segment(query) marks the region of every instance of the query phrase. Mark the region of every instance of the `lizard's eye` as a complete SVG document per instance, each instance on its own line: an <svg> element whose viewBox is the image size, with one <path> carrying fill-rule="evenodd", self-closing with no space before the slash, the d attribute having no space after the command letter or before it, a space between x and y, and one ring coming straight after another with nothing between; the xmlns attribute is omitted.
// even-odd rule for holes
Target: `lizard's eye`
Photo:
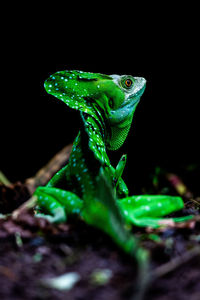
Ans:
<svg viewBox="0 0 200 300"><path fill-rule="evenodd" d="M126 79L125 83L126 87L130 88L132 86L133 82L131 79Z"/></svg>
<svg viewBox="0 0 200 300"><path fill-rule="evenodd" d="M130 75L126 75L122 76L120 81L120 85L125 91L125 92L129 91L133 88L135 81L134 77L133 77Z"/></svg>

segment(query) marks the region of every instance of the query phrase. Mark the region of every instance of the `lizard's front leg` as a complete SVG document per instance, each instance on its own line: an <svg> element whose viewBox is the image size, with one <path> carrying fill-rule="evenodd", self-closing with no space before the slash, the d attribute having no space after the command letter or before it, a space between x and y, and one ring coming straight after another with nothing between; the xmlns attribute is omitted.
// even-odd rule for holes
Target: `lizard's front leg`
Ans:
<svg viewBox="0 0 200 300"><path fill-rule="evenodd" d="M126 163L126 155L122 155L122 156L118 164L117 165L116 169L110 165L109 168L104 168L107 170L108 170L111 175L113 179L112 180L113 187L116 193L117 198L120 198L127 197L129 192L127 186L122 178L123 171L125 167Z"/></svg>
<svg viewBox="0 0 200 300"><path fill-rule="evenodd" d="M128 155L122 155L122 156L119 162L116 167L114 176L114 180L117 188L118 182L119 184L119 179L120 179L122 175L126 164L127 156Z"/></svg>
<svg viewBox="0 0 200 300"><path fill-rule="evenodd" d="M122 180L122 175L126 164L127 156L128 155L122 155L122 156L115 170L114 177L113 181L117 192L117 196L120 198L127 197L129 192L127 187L123 179Z"/></svg>

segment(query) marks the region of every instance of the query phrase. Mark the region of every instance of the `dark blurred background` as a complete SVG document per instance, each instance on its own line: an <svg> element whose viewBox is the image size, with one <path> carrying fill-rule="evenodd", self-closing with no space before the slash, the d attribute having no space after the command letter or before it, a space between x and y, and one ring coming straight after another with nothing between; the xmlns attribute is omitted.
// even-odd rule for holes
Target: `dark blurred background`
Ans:
<svg viewBox="0 0 200 300"><path fill-rule="evenodd" d="M135 76L141 76L147 78L147 87L135 114L133 125L127 140L121 149L111 155L114 166L122 153L128 153L128 163L125 173L126 180L133 190L148 179L158 165L169 171L181 173L193 168L194 172L190 180L191 188L198 184L197 170L200 163L199 150L199 40L197 7L192 4L180 2L177 7L169 2L142 4L114 2L109 5L103 2L93 2L93 4L78 3L62 5L58 3L44 5L30 4L23 5L15 4L4 8L4 20L2 25L1 48L1 148L1 169L11 181L22 180L35 174L55 153L74 140L79 128L79 118L77 112L72 111L61 102L46 93L43 87L44 80L53 73L60 70L71 69L109 74L131 74Z"/></svg>

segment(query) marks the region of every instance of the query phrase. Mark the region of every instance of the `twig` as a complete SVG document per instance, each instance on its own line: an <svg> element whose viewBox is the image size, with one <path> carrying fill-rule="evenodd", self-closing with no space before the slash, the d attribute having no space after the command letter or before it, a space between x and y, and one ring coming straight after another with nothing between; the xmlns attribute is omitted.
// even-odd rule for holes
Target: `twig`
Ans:
<svg viewBox="0 0 200 300"><path fill-rule="evenodd" d="M167 263L164 264L158 267L153 271L152 272L152 277L151 275L152 280L154 280L165 275L181 266L182 265L188 262L192 259L197 256L200 256L200 246L197 246L192 249L184 253L183 255L179 256L176 257Z"/></svg>
<svg viewBox="0 0 200 300"><path fill-rule="evenodd" d="M27 179L26 180L25 182L29 190L30 194L34 194L33 193L38 185L45 185L56 172L68 161L71 152L72 146L71 144L66 146L59 152L43 167L32 177Z"/></svg>
<svg viewBox="0 0 200 300"><path fill-rule="evenodd" d="M12 217L13 219L17 219L19 215L28 210L33 208L36 205L37 201L37 196L33 196L30 198L25 202L21 205L15 210L12 213Z"/></svg>
<svg viewBox="0 0 200 300"><path fill-rule="evenodd" d="M72 146L71 144L66 146L59 152L43 167L36 173L33 177L26 179L25 183L31 195L32 195L37 187L37 186L41 185L45 185L50 179L53 175L55 173L60 169L62 165L63 165L68 161L71 151ZM16 209L16 210L13 211L12 215L13 219L17 219L20 214L27 210L31 209L35 206L37 201L37 196L33 196L30 198Z"/></svg>
<svg viewBox="0 0 200 300"><path fill-rule="evenodd" d="M191 200L190 198L191 202L192 202L199 206L200 206L200 199L199 198L195 199L192 198ZM198 202L198 200L199 200L199 201Z"/></svg>
<svg viewBox="0 0 200 300"><path fill-rule="evenodd" d="M0 171L0 183L1 183L7 186L8 185L12 184L11 183L2 171Z"/></svg>

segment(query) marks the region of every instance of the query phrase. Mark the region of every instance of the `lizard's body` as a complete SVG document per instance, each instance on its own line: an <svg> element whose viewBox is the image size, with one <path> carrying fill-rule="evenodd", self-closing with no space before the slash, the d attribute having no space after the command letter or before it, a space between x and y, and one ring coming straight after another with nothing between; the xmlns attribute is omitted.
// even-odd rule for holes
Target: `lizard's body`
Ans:
<svg viewBox="0 0 200 300"><path fill-rule="evenodd" d="M145 79L129 76L107 75L88 73L77 71L64 71L55 73L46 81L45 86L47 92L55 96L72 108L81 111L82 127L74 143L68 164L56 174L45 187L38 187L35 193L38 199L38 206L47 213L46 218L53 222L64 222L69 214L78 213L85 221L105 231L127 252L134 252L136 243L124 227L125 223L132 223L139 226L149 226L156 227L160 225L160 217L183 207L182 198L163 195L145 195L128 197L128 190L121 176L126 162L126 155L122 157L116 168L111 165L106 150L116 150L122 145L129 131L135 109L145 88Z"/></svg>

